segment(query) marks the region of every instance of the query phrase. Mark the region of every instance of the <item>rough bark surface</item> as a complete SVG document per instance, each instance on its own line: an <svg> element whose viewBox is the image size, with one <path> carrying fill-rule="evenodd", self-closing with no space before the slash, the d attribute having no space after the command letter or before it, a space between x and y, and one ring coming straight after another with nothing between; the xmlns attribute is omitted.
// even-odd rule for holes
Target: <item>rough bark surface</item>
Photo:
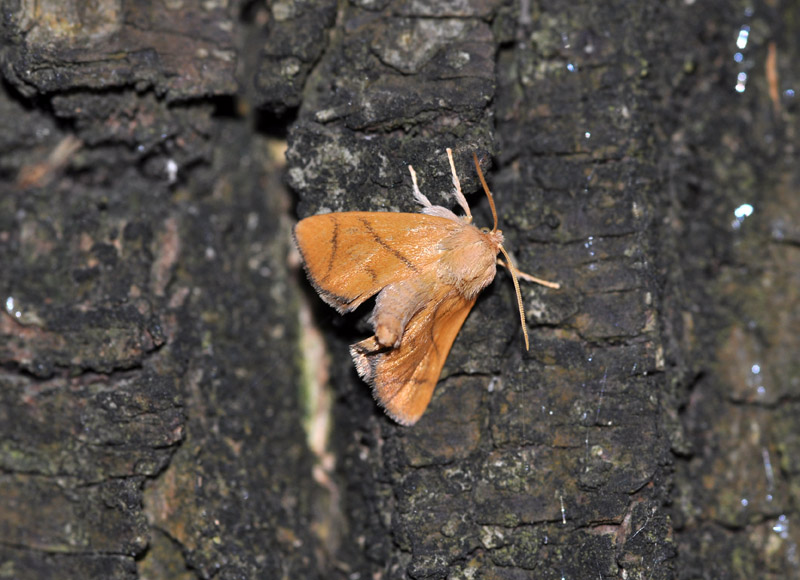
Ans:
<svg viewBox="0 0 800 580"><path fill-rule="evenodd" d="M0 410L0 578L538 578L786 578L800 576L797 527L800 468L800 333L800 206L797 148L798 15L795 3L659 3L474 0L427 3L408 0L241 2L5 0L0 53ZM322 304L303 281L290 247L291 220L325 210L416 211L406 166L413 165L433 203L452 205L445 147L452 147L465 192L479 190L470 154L476 150L490 179L507 245L524 271L562 282L562 290L522 287L532 346L525 352L509 277L504 273L483 293L456 341L430 407L414 428L400 427L382 415L352 367L346 346L368 334L368 308L342 319ZM492 225L482 196L470 196L479 225Z"/></svg>

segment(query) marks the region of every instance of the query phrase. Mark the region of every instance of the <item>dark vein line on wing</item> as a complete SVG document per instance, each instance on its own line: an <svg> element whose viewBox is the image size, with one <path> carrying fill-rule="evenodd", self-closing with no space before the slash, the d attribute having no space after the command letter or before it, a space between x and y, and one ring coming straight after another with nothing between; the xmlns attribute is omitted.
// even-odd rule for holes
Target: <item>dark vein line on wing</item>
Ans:
<svg viewBox="0 0 800 580"><path fill-rule="evenodd" d="M372 236L376 242L399 260L403 262L409 269L415 272L418 272L418 270L411 261L398 251L386 243L371 226L366 218L359 218L359 219L365 228Z"/></svg>
<svg viewBox="0 0 800 580"><path fill-rule="evenodd" d="M326 280L333 269L336 260L336 256L338 252L338 243L339 223L338 219L334 219L334 226L330 243L331 247L331 251L329 261L325 275Z"/></svg>

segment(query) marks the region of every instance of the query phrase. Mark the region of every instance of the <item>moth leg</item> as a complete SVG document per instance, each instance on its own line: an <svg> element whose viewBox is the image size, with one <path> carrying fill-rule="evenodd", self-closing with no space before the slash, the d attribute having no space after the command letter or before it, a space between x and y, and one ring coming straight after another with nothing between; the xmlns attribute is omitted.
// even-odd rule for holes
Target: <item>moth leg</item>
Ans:
<svg viewBox="0 0 800 580"><path fill-rule="evenodd" d="M412 180L412 192L414 197L420 205L426 208L430 208L433 207L431 202L429 200L420 190L418 186L417 180L417 176L415 171L410 164L408 167Z"/></svg>
<svg viewBox="0 0 800 580"><path fill-rule="evenodd" d="M468 223L472 223L472 215L468 204L462 192L459 178L458 178L451 149L447 148L446 150L451 171L453 187L453 196L456 198L457 202L465 212Z"/></svg>
<svg viewBox="0 0 800 580"><path fill-rule="evenodd" d="M548 287L554 289L560 289L560 284L556 282L552 282L538 278L519 270L515 268L515 272L519 278L527 281ZM510 270L509 266L501 259L497 259L497 263L502 266Z"/></svg>
<svg viewBox="0 0 800 580"><path fill-rule="evenodd" d="M376 302L370 321L373 326L377 343L383 347L398 348L407 324L414 315L421 310L427 301L431 299L430 292L433 282L424 276L417 277L388 285L379 293Z"/></svg>
<svg viewBox="0 0 800 580"><path fill-rule="evenodd" d="M354 361L358 374L363 378L371 385L373 384L375 375L375 365L379 357L373 357L383 349L377 342L374 336L368 338L350 346L350 353Z"/></svg>

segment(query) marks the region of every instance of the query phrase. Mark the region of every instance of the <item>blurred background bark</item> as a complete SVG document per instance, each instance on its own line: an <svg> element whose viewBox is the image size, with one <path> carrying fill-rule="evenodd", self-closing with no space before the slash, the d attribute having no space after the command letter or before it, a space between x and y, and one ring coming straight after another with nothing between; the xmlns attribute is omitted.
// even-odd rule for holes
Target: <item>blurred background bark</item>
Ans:
<svg viewBox="0 0 800 580"><path fill-rule="evenodd" d="M0 62L0 375L0 578L577 578L800 578L797 518L800 471L800 295L800 204L797 154L798 6L791 2L590 2L351 0L248 2L4 0ZM562 283L562 290L523 287L533 348L525 353L509 278L503 272L479 300L458 337L428 411L413 429L384 418L350 364L346 346L368 334L367 311L340 318L309 290L290 245L292 222L322 210L416 211L406 166L412 164L433 203L452 205L445 147L453 147L465 192L479 190L470 154L478 152L495 194L502 229L521 269ZM491 224L480 193L470 197L479 226Z"/></svg>

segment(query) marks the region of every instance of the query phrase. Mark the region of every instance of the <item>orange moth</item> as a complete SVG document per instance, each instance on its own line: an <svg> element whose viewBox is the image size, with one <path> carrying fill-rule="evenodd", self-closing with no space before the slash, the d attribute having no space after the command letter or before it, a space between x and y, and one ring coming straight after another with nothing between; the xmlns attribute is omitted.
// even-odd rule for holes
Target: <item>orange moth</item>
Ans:
<svg viewBox="0 0 800 580"><path fill-rule="evenodd" d="M377 298L370 320L376 334L351 346L350 351L358 373L372 387L374 396L390 417L404 425L413 425L425 411L453 342L479 294L496 276L496 263L506 266L511 273L517 296L521 322L527 349L529 344L518 277L556 289L559 285L517 271L503 246L503 233L498 229L495 205L475 154L473 160L493 213L494 227L479 229L473 225L470 209L462 193L451 150L447 149L456 200L467 215L460 217L445 207L433 205L419 189L414 169L409 165L415 199L422 207L422 214L383 212L346 212L317 215L301 220L294 229L294 239L303 259L308 277L322 299L342 313L351 311L377 293ZM496 259L499 252L505 257L505 262Z"/></svg>

